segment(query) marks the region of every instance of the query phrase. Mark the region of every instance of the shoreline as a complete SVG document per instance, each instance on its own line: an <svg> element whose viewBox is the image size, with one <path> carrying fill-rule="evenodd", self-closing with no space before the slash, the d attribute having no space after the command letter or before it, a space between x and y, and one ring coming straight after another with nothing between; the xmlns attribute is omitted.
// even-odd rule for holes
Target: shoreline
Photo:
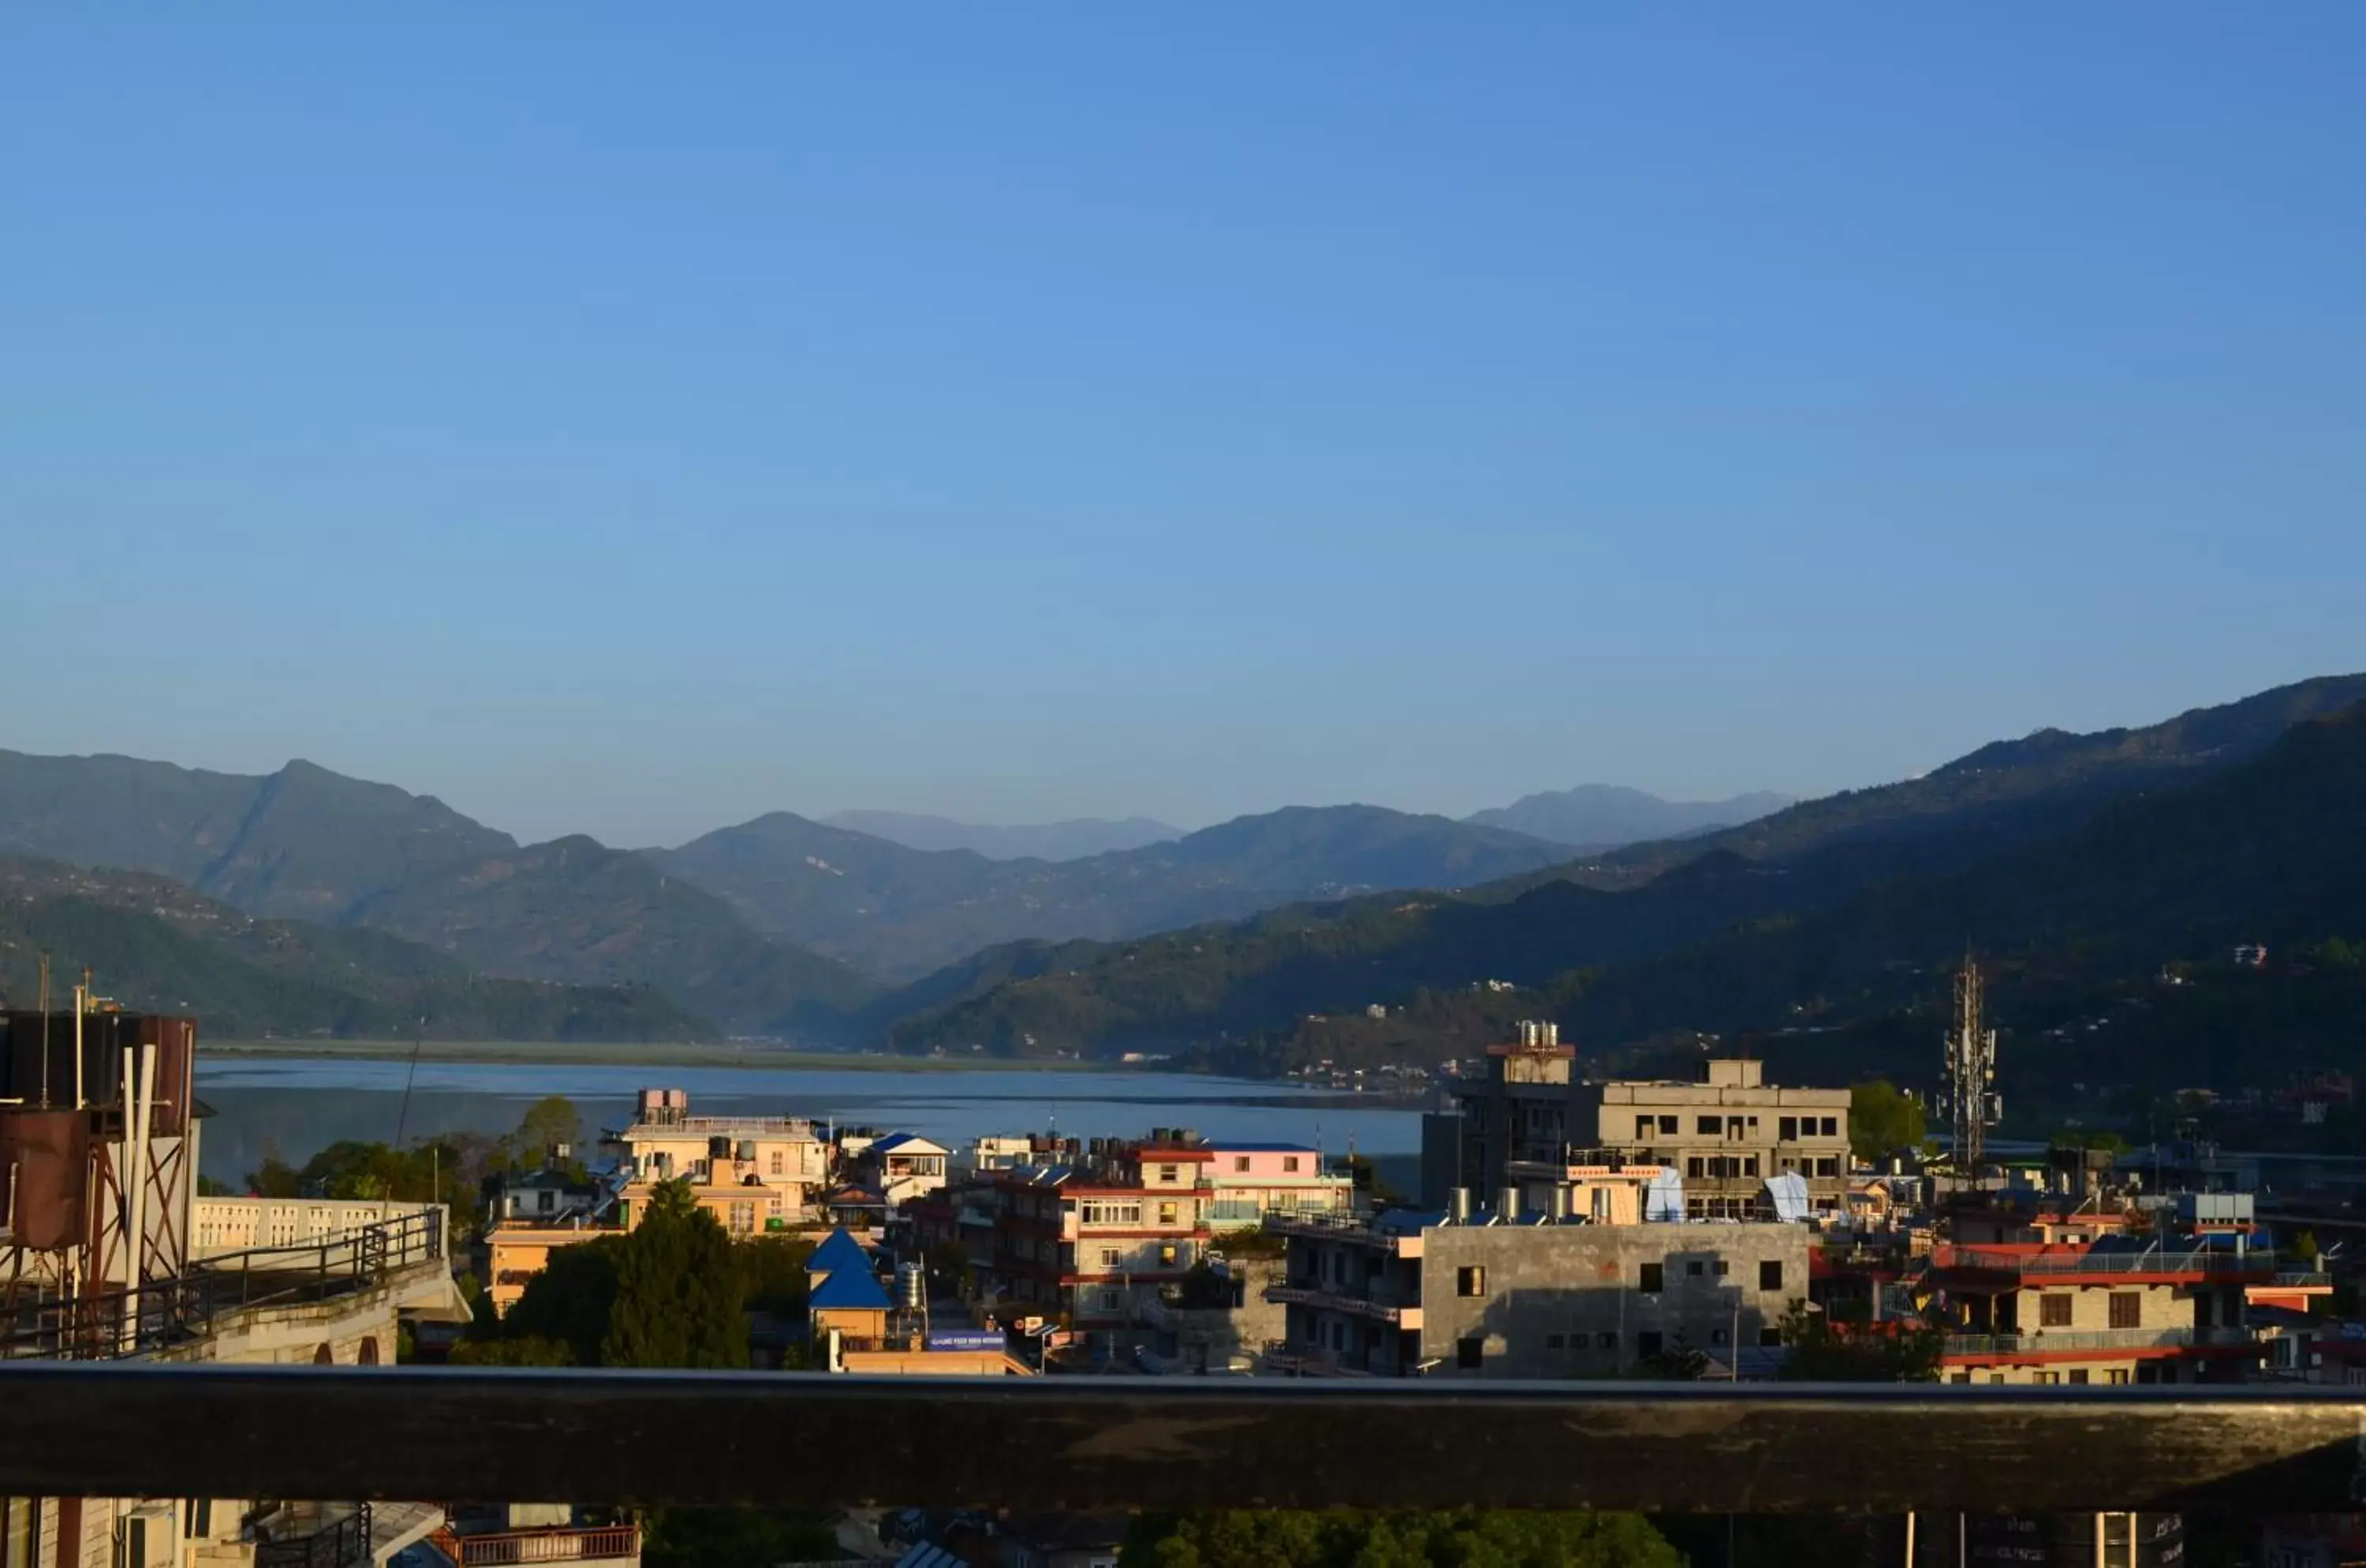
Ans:
<svg viewBox="0 0 2366 1568"><path fill-rule="evenodd" d="M567 1043L438 1041L419 1043L415 1048L420 1061L453 1064L714 1067L783 1071L915 1072L1146 1072L1154 1069L1130 1064L976 1056L965 1058L832 1052L723 1043ZM414 1043L396 1040L205 1040L199 1046L204 1056L248 1059L410 1060Z"/></svg>

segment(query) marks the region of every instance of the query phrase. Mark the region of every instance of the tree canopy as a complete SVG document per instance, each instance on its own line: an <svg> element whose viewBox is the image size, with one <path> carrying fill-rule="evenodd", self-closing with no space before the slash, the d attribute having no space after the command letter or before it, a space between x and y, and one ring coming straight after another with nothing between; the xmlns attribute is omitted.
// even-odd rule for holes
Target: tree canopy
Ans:
<svg viewBox="0 0 2366 1568"><path fill-rule="evenodd" d="M1926 1113L1920 1100L1886 1079L1876 1078L1852 1084L1849 1129L1852 1156L1862 1161L1877 1162L1912 1151L1921 1145L1926 1134Z"/></svg>
<svg viewBox="0 0 2366 1568"><path fill-rule="evenodd" d="M1644 1518L1634 1514L1502 1510L1392 1512L1262 1510L1207 1512L1178 1517L1146 1517L1138 1520L1120 1559L1122 1568L1422 1568L1450 1564L1459 1568L1523 1568L1544 1563L1564 1568L1680 1568L1682 1559Z"/></svg>

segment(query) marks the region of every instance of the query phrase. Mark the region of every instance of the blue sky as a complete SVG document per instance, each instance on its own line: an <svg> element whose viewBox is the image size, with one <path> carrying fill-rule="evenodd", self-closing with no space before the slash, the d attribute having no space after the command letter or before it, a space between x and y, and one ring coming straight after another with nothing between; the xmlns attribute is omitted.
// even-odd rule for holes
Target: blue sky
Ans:
<svg viewBox="0 0 2366 1568"><path fill-rule="evenodd" d="M1189 825L1293 802L1358 800L1457 813L1589 779L1696 795L1763 786L1811 793L1912 773L1998 735L2148 720L2308 674L2366 668L2366 223L2359 194L2366 8L1608 6L1180 7L14 6L0 17L0 744L263 772L292 755L425 791L518 834L666 842L770 808L903 807L1006 821L1142 811Z"/></svg>

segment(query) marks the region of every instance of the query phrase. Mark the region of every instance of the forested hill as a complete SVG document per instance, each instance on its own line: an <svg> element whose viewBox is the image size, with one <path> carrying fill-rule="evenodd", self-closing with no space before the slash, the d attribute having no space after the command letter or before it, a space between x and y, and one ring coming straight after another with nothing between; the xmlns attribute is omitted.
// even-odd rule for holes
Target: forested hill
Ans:
<svg viewBox="0 0 2366 1568"><path fill-rule="evenodd" d="M656 1042L715 1039L718 1028L647 987L576 987L474 975L448 957L383 932L258 919L150 874L83 869L20 857L0 858L0 998L15 1009L37 1006L39 954L54 954L53 998L62 996L84 964L94 968L98 989L132 1008L195 1014L213 1037L404 1038L418 1029L431 1038L455 1040Z"/></svg>
<svg viewBox="0 0 2366 1568"><path fill-rule="evenodd" d="M1502 901L1411 897L1281 909L1246 922L1061 955L904 1019L895 1036L907 1048L978 1044L1007 1052L1164 1047L1291 1032L1303 1019L1407 1001L1414 993L1504 980L1559 998L1591 1039L1635 1037L1662 1028L1763 1026L1833 992L1873 999L1876 976L1975 943L2008 947L2076 939L2137 965L2261 926L2335 934L2362 883L2345 877L2360 849L2358 711L2294 728L2263 756L2223 770L2191 764L2174 776L2184 787L2099 801L2076 769L2059 793L2022 795L2011 812L1970 811L1915 835L1847 837L1787 861L1763 863L1715 849L1628 891L1612 892L1553 880Z"/></svg>

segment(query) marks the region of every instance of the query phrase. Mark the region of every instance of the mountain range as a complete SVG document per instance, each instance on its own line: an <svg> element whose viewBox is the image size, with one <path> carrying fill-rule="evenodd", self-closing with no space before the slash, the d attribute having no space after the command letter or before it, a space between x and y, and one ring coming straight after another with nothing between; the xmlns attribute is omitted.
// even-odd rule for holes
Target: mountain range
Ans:
<svg viewBox="0 0 2366 1568"><path fill-rule="evenodd" d="M1062 860L917 848L777 812L668 850L621 851L579 836L525 846L427 797L298 761L258 778L119 758L0 757L0 987L26 1006L36 951L101 965L103 985L131 1003L197 1008L219 1032L400 1033L418 1020L445 1037L693 1039L722 1033L1004 1053L1231 1050L1227 1065L1260 1070L1281 1061L1318 1018L1360 1018L1373 1002L1495 1028L1490 1008L1539 1007L1619 1039L1680 1027L1744 1027L1833 992L1878 998L1944 934L2007 944L2067 939L2123 956L2290 919L2325 921L2345 908L2294 855L2314 838L2324 867L2342 866L2359 830L2308 779L2337 776L2343 725L2319 722L2366 699L2366 676L2310 681L2143 728L2036 735L1983 747L1922 777L1797 804L1745 822L1594 852L1500 826L1357 806L1285 808L1151 843ZM2273 840L2213 813L2282 808L2305 801L2304 828ZM1545 802L1641 808L1617 793L1579 789Z"/></svg>
<svg viewBox="0 0 2366 1568"><path fill-rule="evenodd" d="M1601 977L1751 931L1785 930L1875 888L1932 886L2040 843L2066 841L2112 805L2197 785L2259 758L2294 726L2366 703L2366 675L2309 681L2146 728L2078 737L2046 735L1979 750L1923 778L1797 805L1755 824L1693 839L1644 845L1470 889L1457 897L1388 896L1278 908L1242 922L1173 931L1124 944L1084 944L971 960L986 982L960 991L946 985L893 1025L905 1048L1078 1051L1180 1046L1288 1033L1302 1020L1406 1003L1419 992L1498 982L1530 990L1583 990ZM2015 936L2014 922L2000 919L1989 931L1956 931L1955 941ZM1622 1032L1668 1024L1636 1012L1615 1021ZM2320 824L2326 832L2358 834L2361 826L2338 818ZM1715 991L1715 972L1695 968L1692 984ZM1707 994L1689 1004L1704 1017L1717 1006ZM2206 840L2188 858L2207 861Z"/></svg>
<svg viewBox="0 0 2366 1568"><path fill-rule="evenodd" d="M1185 830L1142 816L1121 819L1078 818L1037 825L991 826L966 823L942 817L879 810L849 810L818 819L821 825L862 833L916 850L931 851L966 850L993 860L1037 859L1058 862L1134 849L1183 837Z"/></svg>

